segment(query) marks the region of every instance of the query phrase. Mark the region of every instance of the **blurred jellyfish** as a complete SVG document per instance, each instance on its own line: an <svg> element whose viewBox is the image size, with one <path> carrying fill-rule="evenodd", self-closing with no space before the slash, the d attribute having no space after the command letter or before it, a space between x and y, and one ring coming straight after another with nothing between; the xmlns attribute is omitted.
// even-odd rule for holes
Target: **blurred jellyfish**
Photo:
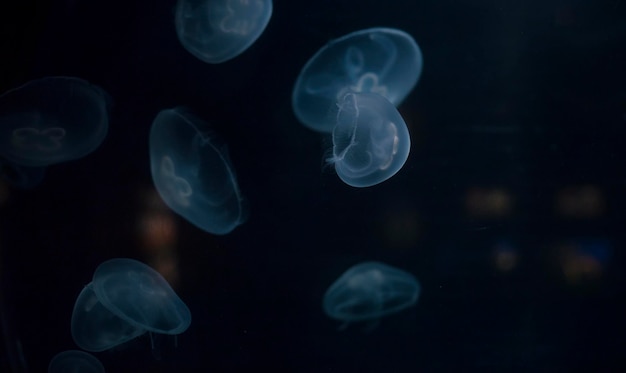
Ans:
<svg viewBox="0 0 626 373"><path fill-rule="evenodd" d="M335 281L325 293L323 301L323 309L328 316L346 323L362 321L376 321L380 318L407 308L415 304L419 296L421 288L416 278L409 273L379 262L364 262L351 267Z"/></svg>
<svg viewBox="0 0 626 373"><path fill-rule="evenodd" d="M247 213L225 145L221 144L218 136L209 130L207 123L181 108L162 110L153 122L150 134L150 155L152 176L155 186L161 197L170 208L200 229L213 234L227 234L247 219Z"/></svg>
<svg viewBox="0 0 626 373"><path fill-rule="evenodd" d="M103 142L108 130L108 106L110 98L102 89L78 78L68 77L48 77L29 82L0 96L0 155L13 163L24 166L43 166L78 159L92 152Z"/></svg>
<svg viewBox="0 0 626 373"><path fill-rule="evenodd" d="M330 164L334 164L337 174L346 184L356 187L367 187L383 182L397 173L407 160L410 149L410 138L406 124L394 106L382 96L372 93L347 93L338 104L338 110L336 122L332 135L333 143L333 156L327 160Z"/></svg>
<svg viewBox="0 0 626 373"><path fill-rule="evenodd" d="M309 59L297 78L292 95L292 104L296 117L306 126L319 132L331 132L335 123L327 117L328 111L336 101L341 100L347 92L363 92L376 93L385 97L395 106L399 105L415 86L421 74L423 63L422 53L414 39L404 31L388 28L372 28L351 33L328 43Z"/></svg>
<svg viewBox="0 0 626 373"><path fill-rule="evenodd" d="M48 365L48 373L66 373L70 372L83 373L104 373L105 371L103 366L97 358L88 353L77 350L68 350L55 355Z"/></svg>
<svg viewBox="0 0 626 373"><path fill-rule="evenodd" d="M45 174L46 167L33 167L21 166L0 157L0 177L14 187L21 189L26 189L26 190L34 188L40 184L43 181Z"/></svg>
<svg viewBox="0 0 626 373"><path fill-rule="evenodd" d="M147 332L175 335L184 332L191 323L190 311L161 275L145 264L132 259L118 258L103 262L95 271L92 282L83 289L78 297L74 307L71 323L71 333L76 344L84 350L95 352L106 350L130 340Z"/></svg>
<svg viewBox="0 0 626 373"><path fill-rule="evenodd" d="M272 14L272 0L179 0L176 9L175 25L178 37L184 48L196 57L205 62L214 64L221 63L236 57L252 45L259 37L267 26Z"/></svg>

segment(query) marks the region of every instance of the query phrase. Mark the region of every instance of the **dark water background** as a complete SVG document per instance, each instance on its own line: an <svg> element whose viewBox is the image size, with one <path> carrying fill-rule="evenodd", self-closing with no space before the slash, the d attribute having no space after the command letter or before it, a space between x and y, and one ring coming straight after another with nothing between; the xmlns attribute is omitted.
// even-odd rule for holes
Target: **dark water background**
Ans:
<svg viewBox="0 0 626 373"><path fill-rule="evenodd" d="M219 66L202 63L182 48L174 32L174 1L30 1L2 5L1 92L36 78L53 75L77 76L102 87L113 99L109 134L99 150L82 159L49 167L41 185L26 191L0 184L0 259L3 347L0 360L1 372L43 372L54 354L75 347L68 329L74 300L99 263L114 257L130 257L167 269L171 283L192 311L192 325L179 339L161 337L154 353L148 335L112 351L96 353L108 372L210 372L271 370L277 372L566 372L626 371L626 316L624 260L626 204L626 4L623 0L437 1L277 1L267 30L247 52ZM289 98L298 73L310 56L331 39L359 29L377 26L400 28L414 37L424 53L424 71L417 87L399 108L412 136L411 154L403 169L390 180L370 188L350 188L322 165L328 142L296 121ZM190 106L225 139L250 211L250 220L225 237L204 233L156 203L148 161L148 130L159 110L180 105ZM321 300L325 290L346 268L365 260L378 260L414 273L423 287L416 307L383 319L372 332L356 324L343 331L322 312ZM142 223L152 215L163 218L175 244L166 252L151 252Z"/></svg>

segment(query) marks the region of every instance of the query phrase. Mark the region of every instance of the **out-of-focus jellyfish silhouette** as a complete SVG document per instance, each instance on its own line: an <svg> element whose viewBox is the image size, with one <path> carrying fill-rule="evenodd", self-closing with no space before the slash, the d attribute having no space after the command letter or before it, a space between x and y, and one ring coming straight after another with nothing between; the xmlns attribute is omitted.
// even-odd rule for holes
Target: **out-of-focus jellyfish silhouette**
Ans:
<svg viewBox="0 0 626 373"><path fill-rule="evenodd" d="M415 277L409 273L379 262L363 262L350 268L333 283L324 295L323 308L326 314L331 318L343 321L347 324L351 322L366 321L376 321L382 317L409 307L415 304L419 296L421 289L420 285Z"/></svg>
<svg viewBox="0 0 626 373"><path fill-rule="evenodd" d="M14 187L21 189L33 189L43 181L45 174L45 167L33 167L21 166L0 157L0 177Z"/></svg>
<svg viewBox="0 0 626 373"><path fill-rule="evenodd" d="M92 282L83 289L78 297L74 307L71 323L71 333L76 344L84 350L95 352L106 350L123 343L147 332L175 335L184 332L191 323L190 311L161 275L148 266L133 259L117 258L102 263L95 271Z"/></svg>
<svg viewBox="0 0 626 373"><path fill-rule="evenodd" d="M162 110L154 120L150 134L150 155L152 176L156 189L165 202L171 209L202 230L215 234L227 234L247 219L247 213L225 145L221 143L217 135L210 130L207 123L181 108Z"/></svg>
<svg viewBox="0 0 626 373"><path fill-rule="evenodd" d="M29 82L0 96L0 154L13 163L24 166L44 166L81 158L95 150L103 142L108 130L108 105L111 99L102 89L78 78L70 77L48 77Z"/></svg>
<svg viewBox="0 0 626 373"><path fill-rule="evenodd" d="M341 100L347 92L367 92L380 94L385 97L395 106L399 105L415 86L421 74L423 63L422 53L414 39L404 31L388 28L372 28L351 33L330 42L319 50L305 65L297 78L292 95L292 104L296 117L306 126L319 132L331 132L335 123L328 118L328 111L336 101Z"/></svg>
<svg viewBox="0 0 626 373"><path fill-rule="evenodd" d="M179 0L176 9L175 24L178 37L184 48L196 57L205 62L215 64L227 61L239 55L252 45L259 37L266 27L271 17L273 8L271 0Z"/></svg>
<svg viewBox="0 0 626 373"><path fill-rule="evenodd" d="M407 160L410 149L410 138L406 124L396 108L386 99L380 95L372 93L347 93L339 103L336 124L332 132L333 146L333 155L327 162L334 164L337 174L346 184L356 187L368 187L382 182L388 179L398 172Z"/></svg>
<svg viewBox="0 0 626 373"><path fill-rule="evenodd" d="M68 350L55 355L50 362L48 368L48 373L66 373L70 372L83 373L104 373L105 370L102 364L97 358L90 354L79 350Z"/></svg>

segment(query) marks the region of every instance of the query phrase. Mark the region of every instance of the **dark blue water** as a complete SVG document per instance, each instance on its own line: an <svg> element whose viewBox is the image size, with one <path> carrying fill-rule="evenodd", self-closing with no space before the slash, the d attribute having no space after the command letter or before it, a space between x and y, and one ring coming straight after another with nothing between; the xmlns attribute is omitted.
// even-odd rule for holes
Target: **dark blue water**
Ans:
<svg viewBox="0 0 626 373"><path fill-rule="evenodd" d="M42 372L56 353L76 348L69 329L75 299L101 262L118 256L143 261L163 273L192 312L191 328L177 337L161 335L155 344L149 334L111 350L94 354L109 372L221 372L270 370L280 372L452 372L623 371L626 324L624 263L626 190L626 3L620 0L574 1L294 1L276 2L268 28L251 48L231 61L215 65L203 63L181 47L174 28L175 1L31 1L2 5L0 92L34 79L54 75L77 76L103 88L112 98L109 133L101 146L85 158L48 167L42 182L30 191L0 183L0 288L2 344L0 372ZM414 36L424 55L424 70L417 86L398 109L411 133L411 151L405 166L391 179L367 189L347 186L324 164L331 142L300 124L291 110L291 92L298 73L309 58L328 41L356 30L378 26L399 28ZM165 207L154 191L149 166L148 131L159 110L181 105L191 108L217 131L226 143L250 212L249 220L226 236L215 236L198 229ZM323 314L322 299L327 288L348 268L362 261L380 261L413 273L423 288L415 306L379 320L377 324L355 323L340 331L340 323Z"/></svg>

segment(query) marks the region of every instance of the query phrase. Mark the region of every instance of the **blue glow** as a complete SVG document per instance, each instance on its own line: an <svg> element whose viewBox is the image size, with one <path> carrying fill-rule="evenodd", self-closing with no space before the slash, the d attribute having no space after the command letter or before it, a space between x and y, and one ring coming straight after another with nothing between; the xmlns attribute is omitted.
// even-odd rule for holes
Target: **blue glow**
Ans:
<svg viewBox="0 0 626 373"><path fill-rule="evenodd" d="M71 77L49 77L29 82L0 96L0 155L16 164L26 166L44 166L81 158L95 150L103 142L108 130L108 95L100 88L80 79Z"/></svg>
<svg viewBox="0 0 626 373"><path fill-rule="evenodd" d="M407 126L395 107L387 100L378 94L368 93L347 93L338 104L337 121L332 133L333 143L333 155L327 162L334 164L337 174L346 184L356 187L366 187L378 184L388 179L397 173L407 160L410 149L410 138Z"/></svg>
<svg viewBox="0 0 626 373"><path fill-rule="evenodd" d="M65 373L69 372L92 373L104 373L105 371L101 362L95 357L88 353L77 350L68 350L55 355L48 365L48 373Z"/></svg>
<svg viewBox="0 0 626 373"><path fill-rule="evenodd" d="M214 64L221 63L236 57L248 48L260 37L267 25L272 15L272 0L179 0L177 5L175 23L178 37L183 47L196 57L205 62Z"/></svg>
<svg viewBox="0 0 626 373"><path fill-rule="evenodd" d="M351 267L334 282L324 295L323 304L323 309L329 317L347 322L375 320L383 316L400 311L415 304L419 296L421 288L415 277L409 273L379 262L364 262Z"/></svg>
<svg viewBox="0 0 626 373"><path fill-rule="evenodd" d="M328 113L334 103L342 98L347 92L367 92L380 94L385 97L395 106L399 105L415 86L421 74L423 63L422 53L414 39L404 31L388 28L372 28L351 33L330 42L318 51L305 65L297 78L292 95L292 104L295 115L305 126L320 132L331 132L335 124L328 117Z"/></svg>
<svg viewBox="0 0 626 373"><path fill-rule="evenodd" d="M236 177L225 145L221 144L217 135L210 131L207 123L180 108L161 111L154 121L150 133L150 154L152 178L159 194L170 208L200 229L213 234L226 234L245 221L247 214L237 183Z"/></svg>
<svg viewBox="0 0 626 373"><path fill-rule="evenodd" d="M71 328L72 337L77 345L85 350L94 352L106 350L123 343L147 332L153 332L161 334L180 334L188 328L191 322L191 312L160 274L145 264L131 259L118 258L104 262L95 271L92 282L83 289L76 301L72 315Z"/></svg>

